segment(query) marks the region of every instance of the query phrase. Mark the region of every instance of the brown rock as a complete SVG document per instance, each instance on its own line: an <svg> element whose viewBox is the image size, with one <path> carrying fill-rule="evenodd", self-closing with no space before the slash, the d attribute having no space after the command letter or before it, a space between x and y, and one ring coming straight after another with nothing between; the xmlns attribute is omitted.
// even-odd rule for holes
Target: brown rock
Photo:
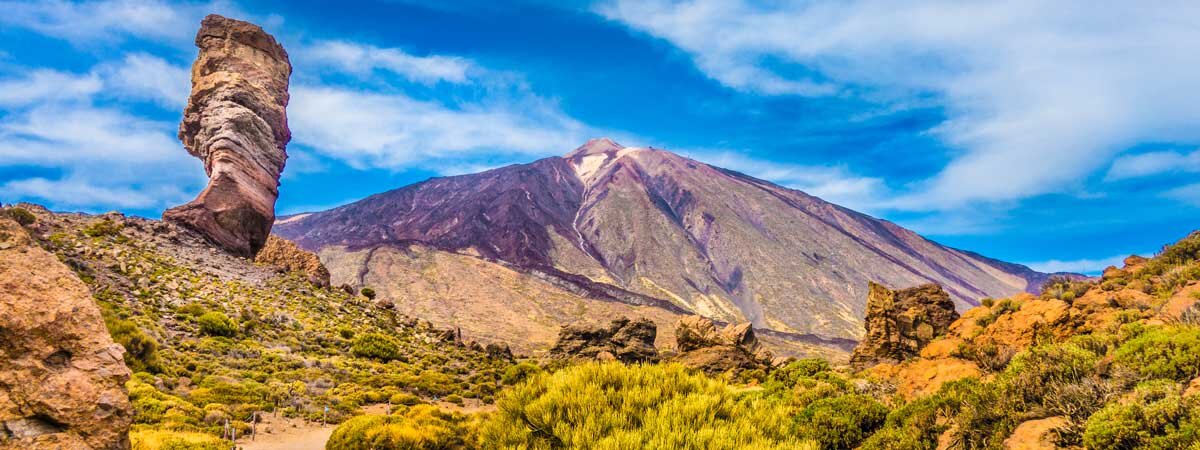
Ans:
<svg viewBox="0 0 1200 450"><path fill-rule="evenodd" d="M565 359L615 360L627 363L657 361L658 355L654 342L657 332L657 328L653 321L644 318L633 321L626 318L613 320L608 327L595 327L584 325L572 325L562 327L556 344L550 351L550 357Z"/></svg>
<svg viewBox="0 0 1200 450"><path fill-rule="evenodd" d="M850 362L853 367L860 370L882 362L897 363L918 355L923 348L937 337L944 335L959 316L949 295L939 285L931 284L894 291L873 282L869 284L865 322L866 334L855 349Z"/></svg>
<svg viewBox="0 0 1200 450"><path fill-rule="evenodd" d="M261 251L255 256L255 262L261 264L275 266L287 271L303 273L315 286L330 287L330 273L315 254L300 248L292 242L274 235L270 235Z"/></svg>
<svg viewBox="0 0 1200 450"><path fill-rule="evenodd" d="M1059 448L1055 443L1055 431L1068 425L1070 421L1065 417L1058 416L1043 419L1026 421L1017 426L1009 438L1005 440L1003 444L1005 450L1054 450Z"/></svg>
<svg viewBox="0 0 1200 450"><path fill-rule="evenodd" d="M896 386L896 393L902 398L909 400L937 392L943 384L965 378L980 377L983 373L977 365L969 361L956 358L934 359L919 359L910 360L899 364L882 363L866 370L867 374L874 378L892 383Z"/></svg>
<svg viewBox="0 0 1200 450"><path fill-rule="evenodd" d="M256 25L210 14L203 20L196 38L200 53L192 68L192 90L179 131L179 137L190 154L203 160L210 180L204 191L193 201L166 211L162 218L198 231L214 243L237 255L254 256L267 240L274 218L274 207L278 194L278 182L287 157L285 148L290 139L285 110L289 98L287 92L291 68L287 53L273 38Z"/></svg>
<svg viewBox="0 0 1200 450"><path fill-rule="evenodd" d="M676 330L676 344L680 353L676 355L675 360L689 367L698 368L707 373L713 374L722 372L770 368L775 358L771 353L760 346L750 323L728 325L719 331L711 320L698 316L689 316L679 320Z"/></svg>
<svg viewBox="0 0 1200 450"><path fill-rule="evenodd" d="M124 384L131 376L122 359L124 350L112 341L88 289L76 275L53 255L36 246L28 234L15 222L5 216L0 218L0 399L0 449L27 449L104 450L129 448L128 434L132 413Z"/></svg>

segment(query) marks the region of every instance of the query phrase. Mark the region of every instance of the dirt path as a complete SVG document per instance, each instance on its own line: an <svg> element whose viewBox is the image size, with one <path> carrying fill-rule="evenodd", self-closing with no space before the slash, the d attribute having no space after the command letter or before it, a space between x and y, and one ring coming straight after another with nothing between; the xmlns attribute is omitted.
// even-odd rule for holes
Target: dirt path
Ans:
<svg viewBox="0 0 1200 450"><path fill-rule="evenodd" d="M258 427L259 433L252 442L249 438L239 439L237 443L239 449L244 450L323 450L336 425L324 425L299 419L276 418L266 414ZM482 405L470 402L462 406L439 401L438 406L444 409L464 413L473 413L495 410L495 405ZM382 415L387 413L387 405L380 404L363 407L363 413L367 415Z"/></svg>
<svg viewBox="0 0 1200 450"><path fill-rule="evenodd" d="M259 433L252 442L247 438L239 439L237 444L240 449L247 450L325 450L325 445L336 426L331 424L323 426L319 423L308 422L301 419L272 418L267 416L259 426Z"/></svg>

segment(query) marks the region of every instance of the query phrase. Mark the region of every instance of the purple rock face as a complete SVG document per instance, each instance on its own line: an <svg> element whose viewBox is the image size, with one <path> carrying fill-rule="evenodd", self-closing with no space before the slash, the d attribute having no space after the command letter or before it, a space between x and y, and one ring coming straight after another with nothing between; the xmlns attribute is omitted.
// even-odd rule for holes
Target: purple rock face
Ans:
<svg viewBox="0 0 1200 450"><path fill-rule="evenodd" d="M942 246L899 226L834 205L813 196L656 149L623 147L607 139L596 139L565 155L470 175L434 179L376 195L336 209L286 218L276 225L275 232L313 251L328 246L359 248L415 242L507 262L516 268L554 270L663 300L680 309L725 322L751 322L756 328L855 339L861 336L868 280L902 287L930 283L943 285L957 305L964 307L985 296L1000 297L1035 288L1029 283L1041 273Z"/></svg>

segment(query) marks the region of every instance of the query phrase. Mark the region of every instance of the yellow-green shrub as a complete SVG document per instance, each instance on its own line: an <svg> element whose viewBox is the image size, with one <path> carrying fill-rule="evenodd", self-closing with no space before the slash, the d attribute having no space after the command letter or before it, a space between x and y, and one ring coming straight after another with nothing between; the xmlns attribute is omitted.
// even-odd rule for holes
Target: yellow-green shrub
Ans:
<svg viewBox="0 0 1200 450"><path fill-rule="evenodd" d="M443 411L432 405L417 405L410 407L402 407L390 415L369 415L352 418L341 424L333 433L326 445L326 450L444 450L472 448L467 446L469 435L468 431L464 426L464 419L461 415Z"/></svg>
<svg viewBox="0 0 1200 450"><path fill-rule="evenodd" d="M786 408L777 403L753 397L738 397L725 383L688 370L676 364L627 366L617 363L590 363L535 377L502 394L498 401L498 410L483 424L482 439L491 446L519 448L642 449L778 449L813 448L811 443L803 443L789 433L790 417Z"/></svg>
<svg viewBox="0 0 1200 450"><path fill-rule="evenodd" d="M193 432L186 432L152 429L136 429L130 432L130 438L133 450L227 450L231 447L231 443L208 434Z"/></svg>

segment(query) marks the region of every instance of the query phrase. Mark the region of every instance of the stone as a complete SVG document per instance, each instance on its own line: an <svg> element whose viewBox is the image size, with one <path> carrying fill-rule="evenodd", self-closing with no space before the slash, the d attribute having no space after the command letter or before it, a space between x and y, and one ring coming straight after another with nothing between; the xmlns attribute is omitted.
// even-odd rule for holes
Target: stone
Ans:
<svg viewBox="0 0 1200 450"><path fill-rule="evenodd" d="M275 217L274 208L278 193L279 180L287 157L285 148L291 137L287 124L286 111L291 66L286 52L272 37L256 25L215 15L210 15L203 19L195 40L200 52L192 67L192 89L179 130L179 137L190 154L202 160L209 178L208 185L195 200L164 212L163 219L194 230L225 250L237 255L249 257L255 255L265 244Z"/></svg>
<svg viewBox="0 0 1200 450"><path fill-rule="evenodd" d="M274 266L286 271L301 273L313 284L323 287L330 287L330 273L317 256L313 253L302 249L292 242L274 235L270 235L261 251L255 256L255 262L259 264Z"/></svg>
<svg viewBox="0 0 1200 450"><path fill-rule="evenodd" d="M1056 431L1069 425L1069 419L1061 415L1049 418L1026 421L1016 427L1010 437L1003 442L1004 450L1054 450L1060 447L1055 443Z"/></svg>
<svg viewBox="0 0 1200 450"><path fill-rule="evenodd" d="M131 375L122 358L124 349L112 340L87 286L65 265L54 256L37 245L23 228L5 215L0 220L0 242L8 244L0 254L0 315L0 449L116 450L129 448L128 434L133 414L124 385Z"/></svg>
<svg viewBox="0 0 1200 450"><path fill-rule="evenodd" d="M687 316L679 320L676 329L676 346L679 353L675 356L674 360L689 367L697 368L711 375L728 371L736 371L771 368L775 360L774 355L761 347L750 323L730 324L719 330L714 322L701 316Z"/></svg>
<svg viewBox="0 0 1200 450"><path fill-rule="evenodd" d="M919 355L922 349L936 338L945 334L959 316L949 295L937 284L928 284L894 291L874 282L869 284L866 314L864 322L866 333L852 354L850 364L858 371L883 362L897 363Z"/></svg>
<svg viewBox="0 0 1200 450"><path fill-rule="evenodd" d="M657 361L659 356L654 344L658 329L652 320L644 318L636 320L621 318L612 321L608 327L602 327L583 325L572 325L561 327L556 345L548 353L554 359L576 359L610 361L614 360L626 363L651 362Z"/></svg>

